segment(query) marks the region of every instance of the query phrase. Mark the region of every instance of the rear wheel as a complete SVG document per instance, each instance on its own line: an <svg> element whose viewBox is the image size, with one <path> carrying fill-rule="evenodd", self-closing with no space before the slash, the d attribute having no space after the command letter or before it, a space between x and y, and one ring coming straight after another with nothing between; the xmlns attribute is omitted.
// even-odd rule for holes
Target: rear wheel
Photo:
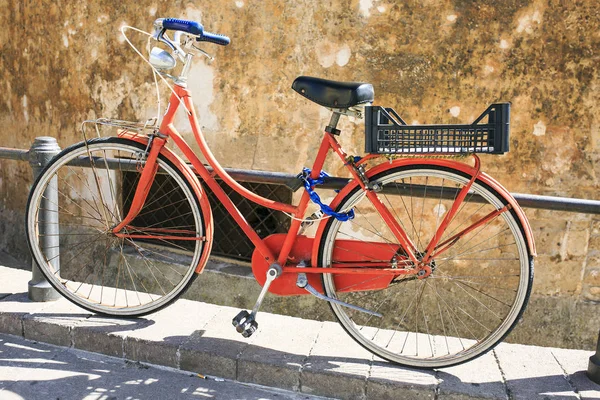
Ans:
<svg viewBox="0 0 600 400"><path fill-rule="evenodd" d="M123 231L126 237L118 237L111 231L127 214L140 177L146 146L133 141L117 138L104 138L76 144L64 150L44 169L32 187L27 206L27 237L33 257L52 286L70 301L90 311L115 316L139 316L158 310L177 298L192 282L204 245L205 222L194 192L182 173L161 154L157 160L157 174L144 205L138 215Z"/></svg>
<svg viewBox="0 0 600 400"><path fill-rule="evenodd" d="M324 289L328 296L383 314L381 318L331 303L331 308L345 330L361 345L382 358L399 364L422 368L444 367L465 362L488 351L505 337L515 325L522 314L530 293L533 274L533 266L521 224L513 211L507 210L468 232L430 263L431 275L421 280L414 275L397 275L385 289L356 292L335 274L323 274ZM423 165L391 168L369 179L382 187L379 197L417 248L417 257L422 257L430 240L451 208L457 194L471 178L459 171L443 167ZM357 188L341 201L337 211L354 208L355 218L344 223L332 218L327 224L320 243L319 264L326 268L340 260L348 261L348 254L355 252L357 259L388 263L388 268L401 268L407 263L405 253L386 224L361 189ZM495 211L504 208L507 202L496 192L482 182L476 181L456 214L447 227L439 243L443 243ZM358 254L365 242L379 242L390 248L380 252L382 260L374 260L373 252ZM363 279L381 279L376 274ZM364 242L351 247L351 241Z"/></svg>

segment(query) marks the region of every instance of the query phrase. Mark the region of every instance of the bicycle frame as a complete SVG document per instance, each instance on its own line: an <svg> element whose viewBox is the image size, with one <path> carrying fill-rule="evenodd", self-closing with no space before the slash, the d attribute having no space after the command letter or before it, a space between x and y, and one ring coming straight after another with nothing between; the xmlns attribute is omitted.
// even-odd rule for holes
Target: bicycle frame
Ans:
<svg viewBox="0 0 600 400"><path fill-rule="evenodd" d="M268 266L276 262L283 267L283 272L298 272L295 265L288 266L288 257L293 246L301 236L297 234L311 198L305 190L297 206L274 201L255 194L239 184L223 169L212 153L202 134L194 108L190 91L176 84L157 136L152 139L144 168L129 211L120 224L113 228L115 236L126 237L130 234L120 233L136 216L142 208L156 173L156 159L159 153L171 152L164 146L170 137L191 163L196 172L208 186L254 245ZM518 206L515 201L509 201L509 205L481 219L468 228L440 244L439 241L452 218L460 207L473 183L481 174L479 170L479 160L475 155L475 167L470 169L471 180L462 188L450 210L426 249L423 257L417 259L415 246L388 209L378 197L376 191L368 188L333 134L325 132L311 171L311 178L318 178L329 151L335 152L347 168L354 180L347 187L355 187L359 185L385 222L404 251L412 268L395 268L387 267L380 262L366 267L360 265L369 264L364 262L357 265L332 266L327 268L306 268L303 272L322 274L326 273L345 274L382 274L391 278L404 274L416 274L422 269L426 270L425 274L418 277L423 278L429 275L426 265L428 261L453 245L461 236L486 223L500 214ZM215 176L219 177L229 186L245 198L265 207L289 213L294 217L278 254L274 254L267 244L265 239L261 239L217 182ZM174 116L182 101L188 113L188 117L196 141L203 155L214 172L209 172L174 126ZM319 267L315 264L318 245L318 240L312 241L311 263L313 267ZM185 162L171 153L171 158L181 170L190 169ZM202 256L196 270L197 273L201 272L208 254ZM205 237L190 239L212 241L212 232ZM162 239L164 234L175 233L159 228ZM322 234L324 223L318 229L316 239ZM438 164L433 160L428 160L424 163ZM153 237L151 233L145 233L145 237Z"/></svg>
<svg viewBox="0 0 600 400"><path fill-rule="evenodd" d="M191 163L195 170L222 203L243 231L269 263L276 262L285 267L287 258L297 236L302 218L305 214L310 198L307 192L303 193L298 205L296 206L267 199L252 192L240 185L223 169L210 150L202 134L193 105L191 94L186 88L175 85L167 110L161 124L159 131L162 136L153 139L143 172L128 214L112 231L118 236L128 236L119 232L133 220L143 205L156 172L156 159L170 137ZM215 174L234 190L249 200L265 207L289 213L294 216L280 254L276 257L245 219L214 178ZM314 180L319 176L329 151L333 150L347 166L354 179L358 181L365 190L365 187L357 173L346 161L347 155L332 134L324 131L324 136L312 167L311 176ZM189 121L196 140L203 155L213 169L214 173L209 172L173 125L175 114L182 101L189 114ZM374 192L366 191L368 196L392 228L394 233L409 255L412 261L417 263L413 245L389 212L378 199ZM345 268L339 271L331 269L327 272L351 273L351 269Z"/></svg>

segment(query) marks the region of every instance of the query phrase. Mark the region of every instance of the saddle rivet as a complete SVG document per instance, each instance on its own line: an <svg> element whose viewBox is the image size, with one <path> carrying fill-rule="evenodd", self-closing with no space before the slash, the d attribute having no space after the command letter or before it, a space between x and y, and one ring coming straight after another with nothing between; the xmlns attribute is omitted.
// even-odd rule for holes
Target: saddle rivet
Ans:
<svg viewBox="0 0 600 400"><path fill-rule="evenodd" d="M305 89L301 89L301 93L304 94L305 94L306 90Z"/></svg>

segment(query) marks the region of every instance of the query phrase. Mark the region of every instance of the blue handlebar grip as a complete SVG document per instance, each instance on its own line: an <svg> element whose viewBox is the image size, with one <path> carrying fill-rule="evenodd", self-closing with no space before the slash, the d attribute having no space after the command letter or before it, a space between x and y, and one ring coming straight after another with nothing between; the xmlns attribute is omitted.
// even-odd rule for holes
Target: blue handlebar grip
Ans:
<svg viewBox="0 0 600 400"><path fill-rule="evenodd" d="M203 34L203 27L200 23L193 21L179 19L173 18L165 18L162 22L163 28L171 30L176 30L185 32L190 34L202 36Z"/></svg>
<svg viewBox="0 0 600 400"><path fill-rule="evenodd" d="M212 43L224 46L228 45L230 42L230 38L224 35L217 34L205 31L198 40Z"/></svg>

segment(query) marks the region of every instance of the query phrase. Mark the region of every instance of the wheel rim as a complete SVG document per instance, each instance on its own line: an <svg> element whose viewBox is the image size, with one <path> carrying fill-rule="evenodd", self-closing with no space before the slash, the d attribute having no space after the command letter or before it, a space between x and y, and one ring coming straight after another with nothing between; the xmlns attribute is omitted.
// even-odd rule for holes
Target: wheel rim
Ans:
<svg viewBox="0 0 600 400"><path fill-rule="evenodd" d="M189 239L204 236L203 221L193 193L184 178L163 158L158 158L158 173L143 208L125 231L140 237L117 238L111 230L126 214L135 191L140 174L136 171L139 156L143 155L144 146L102 141L74 148L52 163L39 179L31 195L28 208L28 237L33 256L52 285L68 299L89 310L112 315L139 315L150 312L167 304L183 290L193 274L201 253L203 242ZM56 196L50 198L47 187L57 187Z"/></svg>
<svg viewBox="0 0 600 400"><path fill-rule="evenodd" d="M505 212L489 223L466 235L446 252L435 259L433 274L429 278L401 280L378 292L343 293L344 289L334 276L326 273L323 279L327 295L386 315L380 319L333 304L332 309L348 333L363 346L383 358L397 363L419 367L438 367L458 364L483 353L501 340L512 328L522 311L530 289L529 263L526 244L517 221L510 212ZM394 215L420 252L424 253L426 245L450 208L455 194L470 179L441 169L409 169L383 172L373 179L386 188L379 195L383 203L393 210ZM321 254L321 265L328 267L335 258L331 252L342 250L334 245L335 240L347 239L384 242L399 247L388 228L381 228L382 223L368 219L377 214L360 190L348 196L340 205L340 210L354 207L356 218L349 222L331 221L325 234ZM474 200L478 194L489 204L466 202L449 225L440 243L465 229L470 224L494 210L504 207L503 202L484 186L476 183L467 196L467 200ZM432 195L432 188L437 188L436 197Z"/></svg>

